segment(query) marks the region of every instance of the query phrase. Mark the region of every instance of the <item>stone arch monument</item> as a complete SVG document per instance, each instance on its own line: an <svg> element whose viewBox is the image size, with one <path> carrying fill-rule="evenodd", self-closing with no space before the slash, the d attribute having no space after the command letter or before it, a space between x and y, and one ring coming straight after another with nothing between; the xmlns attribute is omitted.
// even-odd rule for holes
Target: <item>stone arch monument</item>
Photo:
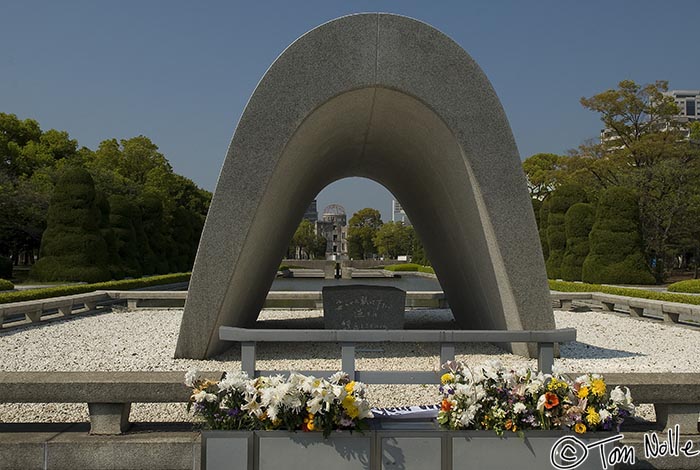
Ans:
<svg viewBox="0 0 700 470"><path fill-rule="evenodd" d="M456 42L425 23L397 15L371 13L339 18L313 29L291 44L269 68L251 97L235 131L221 171L196 257L175 356L202 358L221 352L227 346L217 338L220 325L246 327L255 323L289 241L308 204L318 192L333 181L350 176L368 177L386 186L402 204L422 240L460 326L466 329L553 329L554 323L539 239L518 151L502 106L489 81L474 60ZM513 345L514 352L527 355L526 345Z"/></svg>

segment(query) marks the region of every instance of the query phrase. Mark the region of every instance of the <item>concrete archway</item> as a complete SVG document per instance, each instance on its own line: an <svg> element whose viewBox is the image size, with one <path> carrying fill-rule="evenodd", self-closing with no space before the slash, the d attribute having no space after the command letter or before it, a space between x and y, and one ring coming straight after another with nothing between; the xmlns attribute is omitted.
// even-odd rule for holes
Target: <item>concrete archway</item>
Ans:
<svg viewBox="0 0 700 470"><path fill-rule="evenodd" d="M216 354L227 346L218 340L218 326L249 326L256 320L288 242L311 199L324 187L339 178L360 175L380 182L399 199L425 245L457 321L465 329L552 329L554 323L539 240L518 152L503 109L487 78L469 55L445 35L423 22L390 14L358 14L337 19L312 30L290 45L265 74L247 105L229 147L200 242L175 356L201 358ZM527 347L515 345L514 352L528 354Z"/></svg>

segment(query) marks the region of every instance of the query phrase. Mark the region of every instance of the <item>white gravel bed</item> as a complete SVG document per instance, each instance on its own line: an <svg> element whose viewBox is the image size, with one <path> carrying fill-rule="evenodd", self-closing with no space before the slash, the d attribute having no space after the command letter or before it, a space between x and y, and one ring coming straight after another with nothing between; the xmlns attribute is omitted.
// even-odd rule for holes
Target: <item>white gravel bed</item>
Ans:
<svg viewBox="0 0 700 470"><path fill-rule="evenodd" d="M69 371L111 370L116 371L179 370L183 372L191 368L202 370L230 370L240 368L239 349L234 348L210 360L173 359L182 313L181 309L158 310L117 310L111 313L84 316L0 332L0 363L4 371ZM700 372L700 329L632 319L614 313L554 311L557 328L573 327L578 331L578 342L561 346L561 357L554 366L561 372ZM439 374L439 352L436 344L368 344L358 345L356 365L361 370L432 370ZM337 369L341 366L339 346L332 344L306 344L273 343L259 345L257 366L261 369L293 370L314 369ZM0 404L0 422L51 422L88 421L87 406L83 404ZM429 404L436 402L437 393L434 386L418 385L370 385L370 399L374 406L391 406ZM512 355L492 345L480 343L457 346L457 358L475 365L494 359L510 366L535 366L535 361ZM266 327L322 327L322 312L318 310L264 310L260 318ZM183 404L133 404L131 421L184 421L190 419ZM450 326L453 322L450 310L415 310L407 313L407 324L416 327L439 324ZM646 418L653 417L653 408L646 406L639 411Z"/></svg>

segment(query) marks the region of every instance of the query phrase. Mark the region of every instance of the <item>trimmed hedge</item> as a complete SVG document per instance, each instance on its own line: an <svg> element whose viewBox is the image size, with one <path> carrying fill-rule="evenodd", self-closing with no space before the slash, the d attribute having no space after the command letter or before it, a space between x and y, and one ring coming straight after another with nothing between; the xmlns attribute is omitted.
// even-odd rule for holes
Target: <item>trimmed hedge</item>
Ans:
<svg viewBox="0 0 700 470"><path fill-rule="evenodd" d="M108 259L107 245L99 228L100 214L96 201L94 182L88 171L80 167L68 167L57 182L48 210L47 227L42 236L39 261L32 267L30 277L40 281L76 281L93 282L106 281L112 277L106 266Z"/></svg>
<svg viewBox="0 0 700 470"><path fill-rule="evenodd" d="M549 255L546 260L546 268L548 277L556 279L562 277L561 268L567 244L567 237L565 225L565 215L569 208L573 205L580 202L586 202L586 194L582 187L578 185L569 184L563 185L554 191L548 199L549 203L549 209L546 233L549 253Z"/></svg>
<svg viewBox="0 0 700 470"><path fill-rule="evenodd" d="M695 279L691 280L680 281L669 285L668 290L672 292L696 293L700 293L700 279Z"/></svg>
<svg viewBox="0 0 700 470"><path fill-rule="evenodd" d="M549 280L549 286L551 290L562 292L598 292L629 297L640 298L697 305L700 305L700 296L661 292L633 288L615 287L597 284L578 283L554 280Z"/></svg>
<svg viewBox="0 0 700 470"><path fill-rule="evenodd" d="M589 252L589 234L592 228L595 218L595 209L592 204L584 203L576 203L567 210L565 217L566 241L566 248L563 257L560 270L561 278L567 281L578 281L582 280L582 266Z"/></svg>
<svg viewBox="0 0 700 470"><path fill-rule="evenodd" d="M7 280L3 279L0 278L0 291L12 290L15 288L14 287L13 283Z"/></svg>
<svg viewBox="0 0 700 470"><path fill-rule="evenodd" d="M115 281L103 282L91 284L83 284L36 289L0 294L0 303L5 303L41 299L96 291L99 290L128 290L146 287L189 281L191 273L176 273L171 274L134 279Z"/></svg>
<svg viewBox="0 0 700 470"><path fill-rule="evenodd" d="M397 264L385 266L383 269L390 271L399 272L420 272L432 274L435 274L434 269L429 266L423 266L418 264L412 263L407 263L403 264Z"/></svg>
<svg viewBox="0 0 700 470"><path fill-rule="evenodd" d="M612 187L603 192L599 200L594 224L589 236L590 250L583 264L582 273L582 281L590 283L623 284L655 284L656 280L647 266L642 249L642 240L640 231L638 197L626 188Z"/></svg>

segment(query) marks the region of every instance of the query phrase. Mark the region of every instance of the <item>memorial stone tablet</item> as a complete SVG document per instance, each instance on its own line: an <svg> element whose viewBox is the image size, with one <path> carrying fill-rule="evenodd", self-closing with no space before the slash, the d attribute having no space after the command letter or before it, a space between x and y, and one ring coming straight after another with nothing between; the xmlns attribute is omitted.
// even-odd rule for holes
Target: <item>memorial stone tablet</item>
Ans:
<svg viewBox="0 0 700 470"><path fill-rule="evenodd" d="M398 288L387 286L350 285L348 286L327 286L322 289L325 329L403 329L406 292Z"/></svg>

